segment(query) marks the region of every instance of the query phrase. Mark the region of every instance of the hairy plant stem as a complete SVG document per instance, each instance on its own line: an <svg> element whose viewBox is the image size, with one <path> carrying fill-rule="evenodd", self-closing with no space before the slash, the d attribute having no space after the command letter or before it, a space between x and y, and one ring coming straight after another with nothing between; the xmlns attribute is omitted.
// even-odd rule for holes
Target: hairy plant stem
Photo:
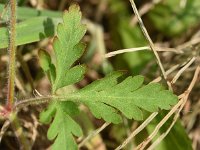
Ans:
<svg viewBox="0 0 200 150"><path fill-rule="evenodd" d="M10 10L10 14L9 31L9 44L8 48L9 54L9 58L8 75L8 82L7 99L7 109L12 110L13 105L14 101L14 91L15 83L14 85L15 75L15 67L16 61L15 54L16 48L15 44L16 34L16 0L10 0L9 2Z"/></svg>
<svg viewBox="0 0 200 150"><path fill-rule="evenodd" d="M16 114L16 112L13 112L15 88L15 75L16 55L15 57L16 51L15 41L16 39L16 14L17 4L17 0L9 0L9 10L10 14L9 27L9 43L8 50L9 54L8 77L8 82L7 97L7 101L6 108L8 112L12 112L9 115L9 120L11 121L11 125L19 141L21 148L19 149L30 150L29 142L23 133L22 128L20 124L20 122Z"/></svg>

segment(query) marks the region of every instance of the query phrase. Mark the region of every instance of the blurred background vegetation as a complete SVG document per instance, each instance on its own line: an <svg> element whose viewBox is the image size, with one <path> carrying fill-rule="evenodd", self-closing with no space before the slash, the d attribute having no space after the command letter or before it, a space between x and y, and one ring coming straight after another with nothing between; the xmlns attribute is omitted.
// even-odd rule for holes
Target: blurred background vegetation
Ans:
<svg viewBox="0 0 200 150"><path fill-rule="evenodd" d="M76 63L86 63L88 67L88 71L84 80L74 86L64 88L59 92L64 93L68 91L83 87L89 83L104 76L112 71L119 70L125 71L130 75L134 75L141 74L145 76L145 83L150 82L160 75L160 71L155 58L152 52L147 50L121 54L109 58L105 58L105 54L112 51L128 48L148 46L148 43L144 37L128 0L18 0L17 19L18 17L17 32L17 66L16 87L17 97L22 99L35 96L35 89L44 96L50 94L50 84L39 66L37 53L39 49L43 49L54 55L52 47L52 38L56 33L56 25L61 22L62 12L66 9L73 3L79 3L83 16L83 21L87 26L88 31L83 41L87 43L87 47L84 56ZM165 70L175 69L168 76L168 80L171 81L178 71L191 59L195 58L193 62L172 86L174 91L177 95L183 93L186 89L191 81L195 69L200 63L199 55L200 49L200 0L134 0L137 6L146 28L156 46L165 52L158 52ZM166 138L158 145L157 150L169 150L167 149L181 150L200 149L200 84L196 84L181 114L180 120L174 126ZM124 123L119 125L110 125L88 143L81 149L100 150L113 149L120 145L141 122L124 119ZM32 149L38 150L49 149L52 142L46 139L46 134L48 126L41 125L37 120L39 112L46 107L42 105L37 107L31 106L23 109L20 113L21 124L26 135L32 144ZM5 101L6 95L7 73L6 71L8 59L7 51L8 37L7 24L9 20L9 12L7 8L7 0L1 0L0 7L0 90L0 101L2 105ZM93 118L87 109L81 107L83 113L78 116L74 116L81 125L86 136L95 129L101 126L105 122ZM166 113L164 110L161 114L128 144L125 149L132 149L149 135L158 123ZM18 141L9 128L0 145L0 149L13 150L19 149ZM168 128L170 121L161 128L158 134L160 135Z"/></svg>

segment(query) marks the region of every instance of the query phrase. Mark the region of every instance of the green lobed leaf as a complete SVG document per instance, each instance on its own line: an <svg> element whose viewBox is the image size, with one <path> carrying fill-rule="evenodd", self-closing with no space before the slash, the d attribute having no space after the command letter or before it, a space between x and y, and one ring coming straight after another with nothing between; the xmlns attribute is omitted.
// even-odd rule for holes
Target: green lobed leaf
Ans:
<svg viewBox="0 0 200 150"><path fill-rule="evenodd" d="M152 83L147 85L142 85L144 78L141 76L128 77L118 84L119 81L120 73L114 73L100 80L94 82L82 89L77 92L73 93L68 97L71 99L77 99L81 102L88 106L94 115L98 118L102 118L108 122L119 123L120 121L120 117L119 113L115 110L115 112L113 108L117 109L129 119L142 120L143 118L141 108L150 112L154 112L158 111L158 108L167 110L171 108L171 105L174 105L177 101L177 96L173 95L173 93L167 90L164 90L162 86L156 83Z"/></svg>
<svg viewBox="0 0 200 150"><path fill-rule="evenodd" d="M74 5L69 8L69 11L66 11L63 16L63 23L58 24L57 33L57 37L54 38L54 42L53 45L55 53L56 59L56 79L54 84L53 85L53 91L55 91L60 88L79 81L82 79L86 69L85 68L84 66L78 66L71 68L72 66L78 58L80 58L84 51L85 46L80 41L84 35L86 31L86 29L85 25L81 24L81 13L79 7L76 5Z"/></svg>
<svg viewBox="0 0 200 150"><path fill-rule="evenodd" d="M68 149L73 150L77 150L78 148L73 136L82 136L82 131L80 127L71 117L71 116L76 114L80 111L79 110L76 105L76 104L70 101L65 101L67 102L57 102L50 104L47 110L42 112L40 115L40 121L44 123L49 123L52 119L54 115L54 117L53 122L52 122L47 134L48 139L52 140L55 139L55 141L51 148L54 150L63 150Z"/></svg>
<svg viewBox="0 0 200 150"><path fill-rule="evenodd" d="M158 108L163 109L170 109L171 105L175 104L177 100L177 97L173 95L170 91L164 90L160 84L153 84L143 85L144 77L140 76L128 77L122 81L122 73L116 72L100 80L95 81L77 92L67 93L66 98L62 99L63 102L57 100L54 103L50 104L47 110L41 113L40 117L40 121L47 123L52 122L47 135L50 140L56 139L52 147L54 150L77 149L77 145L74 140L73 136L82 136L82 131L80 127L71 117L73 115L78 113L78 109L75 102L81 102L85 104L98 119L102 118L108 122L118 123L121 122L121 117L120 112L128 118L131 119L141 120L143 118L141 109L143 109L151 112L158 111ZM54 94L60 88L79 82L83 77L85 70L85 66L81 65L73 65L83 53L85 46L80 41L85 33L86 31L85 26L81 24L81 14L78 5L74 5L69 8L69 11L64 13L63 19L63 23L58 25L57 35L54 39L53 46L55 52L56 62L52 85L53 88L52 93ZM48 54L49 53L41 53L41 57L44 69L47 73L52 70L52 63Z"/></svg>
<svg viewBox="0 0 200 150"><path fill-rule="evenodd" d="M50 103L52 104L49 104L47 109L46 110L41 112L40 115L39 120L40 118L40 122L47 124L49 124L51 121L56 112L56 106L55 108L54 103Z"/></svg>
<svg viewBox="0 0 200 150"><path fill-rule="evenodd" d="M86 29L84 25L81 24L81 15L79 7L76 5L72 5L69 9L69 11L66 11L63 16L63 22L58 25L57 31L57 35L54 39L53 43L53 47L55 52L56 62L55 67L52 63L51 58L47 52L41 51L39 52L40 62L43 69L47 74L52 82L51 81L53 89L52 91L53 95L58 89L78 82L82 79L86 69L85 65L80 65L72 66L82 54L85 47L80 41L85 33ZM48 139L52 140L55 139L54 143L52 146L52 150L58 150L62 149L63 150L67 149L74 150L78 149L78 148L73 136L82 136L82 131L80 127L70 116L77 114L79 110L74 102L69 101L61 102L57 101L54 103L50 104L46 111L43 111L40 116L40 121L44 123L48 123L53 120L47 134Z"/></svg>

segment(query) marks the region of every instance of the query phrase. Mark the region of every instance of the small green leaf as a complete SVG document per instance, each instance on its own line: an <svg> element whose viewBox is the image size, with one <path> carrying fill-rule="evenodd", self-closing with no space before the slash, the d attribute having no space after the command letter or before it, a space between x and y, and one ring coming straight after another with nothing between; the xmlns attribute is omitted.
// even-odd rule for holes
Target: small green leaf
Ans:
<svg viewBox="0 0 200 150"><path fill-rule="evenodd" d="M53 104L55 103L50 103L52 104L49 104L47 109L46 110L41 112L40 115L39 119L40 117L40 122L47 124L49 124L51 122L52 118L55 114L56 113L56 109Z"/></svg>
<svg viewBox="0 0 200 150"><path fill-rule="evenodd" d="M40 121L44 123L49 123L53 118L53 121L54 122L52 122L47 134L48 139L52 140L56 138L56 139L52 147L53 150L66 150L64 149L77 150L78 148L76 142L75 143L73 135L78 136L76 137L82 136L82 131L80 127L71 117L79 112L79 109L78 109L76 104L70 101L66 101L64 102L56 102L51 104L46 111L43 111L40 115ZM54 115L55 114L54 120L53 117Z"/></svg>
<svg viewBox="0 0 200 150"><path fill-rule="evenodd" d="M77 99L81 102L88 106L97 118L102 118L109 122L117 123L121 120L118 112L113 110L113 108L118 110L125 115L128 119L142 120L143 118L141 108L150 112L154 112L158 111L158 108L167 110L171 108L171 105L174 105L177 101L177 96L173 95L170 91L166 90L159 84L154 83L146 85L142 85L144 78L141 76L129 77L122 81L123 82L118 83L120 73L115 73L109 76L94 82L82 89L77 92L73 93L68 97L71 99Z"/></svg>
<svg viewBox="0 0 200 150"><path fill-rule="evenodd" d="M66 71L62 73L64 74L62 75L63 77L61 81L60 83L59 81L59 85L58 83L56 89L62 88L62 87L73 84L80 81L82 79L83 79L86 68L84 65L78 65L68 70L64 70Z"/></svg>
<svg viewBox="0 0 200 150"><path fill-rule="evenodd" d="M49 54L45 51L43 50L39 50L38 54L40 59L38 60L40 60L40 64L43 70L46 72L49 70L50 70L51 58Z"/></svg>
<svg viewBox="0 0 200 150"><path fill-rule="evenodd" d="M55 71L56 69L54 65L52 64L50 55L45 51L43 50L39 50L38 54L40 62L40 64L45 73L47 74L52 84L53 83L54 83L56 76Z"/></svg>
<svg viewBox="0 0 200 150"><path fill-rule="evenodd" d="M53 91L53 95L60 88L73 84L80 81L82 79L86 69L85 65L80 65L72 66L78 60L76 59L80 58L83 53L85 46L84 44L80 43L80 39L81 40L86 31L85 26L81 24L81 15L79 7L76 5L72 5L69 9L69 11L66 11L63 16L63 22L58 25L57 31L57 35L54 39L53 43L53 47L55 52L56 62L56 67L52 64L51 59L48 53L43 52L39 52L40 60L42 67L49 77L52 82ZM73 136L82 136L82 131L80 127L70 116L77 114L79 110L74 102L68 100L63 102L57 101L54 103L50 104L47 110L41 113L40 117L40 121L45 123L49 123L53 118L53 120L47 134L48 139L52 140L55 139L54 143L52 146L52 150L64 150L68 149L73 150L79 149L78 148Z"/></svg>
<svg viewBox="0 0 200 150"><path fill-rule="evenodd" d="M53 90L54 92L58 89L62 87L80 81L83 77L84 72L85 74L85 67L81 66L73 68L71 68L72 66L78 58L80 58L84 51L85 46L80 41L84 35L86 31L86 26L81 24L81 13L79 7L76 5L72 5L69 9L69 11L66 11L63 16L63 23L58 24L57 32L57 36L54 40L53 45L55 51L56 61L56 78L55 83L53 86ZM76 80L74 80L70 79L72 78Z"/></svg>

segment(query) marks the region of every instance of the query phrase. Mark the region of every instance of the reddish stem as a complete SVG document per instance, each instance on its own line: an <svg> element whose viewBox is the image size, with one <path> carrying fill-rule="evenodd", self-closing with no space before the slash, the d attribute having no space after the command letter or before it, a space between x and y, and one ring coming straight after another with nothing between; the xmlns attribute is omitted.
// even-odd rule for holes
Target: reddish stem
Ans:
<svg viewBox="0 0 200 150"><path fill-rule="evenodd" d="M15 44L16 34L16 0L11 0L9 1L10 9L10 14L9 31L9 44L8 49L9 53L9 57L8 76L8 83L7 100L7 104L6 108L11 111L13 107L14 99L14 94L15 82L14 84L15 76L15 54L16 48Z"/></svg>

